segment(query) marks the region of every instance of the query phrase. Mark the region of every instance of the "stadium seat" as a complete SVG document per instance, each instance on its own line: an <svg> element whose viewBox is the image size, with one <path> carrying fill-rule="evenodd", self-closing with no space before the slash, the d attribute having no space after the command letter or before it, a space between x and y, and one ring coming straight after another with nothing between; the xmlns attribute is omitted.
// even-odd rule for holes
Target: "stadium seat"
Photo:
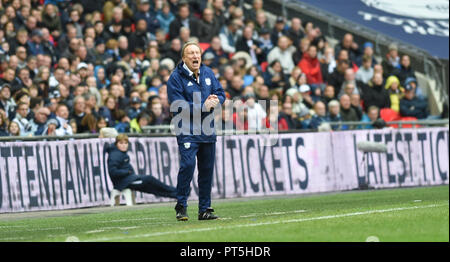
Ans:
<svg viewBox="0 0 450 262"><path fill-rule="evenodd" d="M401 117L399 113L389 108L382 108L380 111L380 117L386 122L396 121L400 120ZM398 128L398 125L394 124L390 124L392 125L387 125L394 128Z"/></svg>
<svg viewBox="0 0 450 262"><path fill-rule="evenodd" d="M201 46L202 52L202 53L210 47L210 43L199 43L200 48Z"/></svg>
<svg viewBox="0 0 450 262"><path fill-rule="evenodd" d="M415 117L402 117L401 116L400 121L416 121L419 120ZM413 126L416 127L420 127L419 125L407 124L402 124L401 128L412 128Z"/></svg>
<svg viewBox="0 0 450 262"><path fill-rule="evenodd" d="M131 206L135 205L135 200L134 193L130 188L129 190L128 188L121 191L114 189L112 190L110 198L110 205L111 207L120 205L120 197L123 195L125 197L126 203L127 206Z"/></svg>

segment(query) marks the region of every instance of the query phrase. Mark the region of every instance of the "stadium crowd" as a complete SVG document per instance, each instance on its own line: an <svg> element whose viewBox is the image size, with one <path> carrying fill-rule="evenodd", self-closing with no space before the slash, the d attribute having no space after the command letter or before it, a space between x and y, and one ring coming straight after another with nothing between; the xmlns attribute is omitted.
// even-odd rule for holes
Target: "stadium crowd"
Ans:
<svg viewBox="0 0 450 262"><path fill-rule="evenodd" d="M400 55L396 45L392 44L381 62L375 59L373 44L368 42L359 47L350 33L346 34L336 46L330 46L319 27L296 16L288 21L279 16L271 23L261 0L254 0L250 9L240 5L240 0L196 0L192 1L166 0L73 0L0 0L0 136L72 135L78 133L98 133L102 127L114 127L119 132L142 133L142 126L170 124L170 117L166 83L171 72L181 59L181 48L188 40L197 40L204 49L202 62L211 67L225 90L229 103L233 103L236 110L222 112L222 122L232 121L233 128L240 130L272 128L269 120L275 120L279 130L302 129L317 129L322 123L337 121L364 121L370 124L363 128L381 127L370 123L380 118L381 112L390 112L412 119L429 118L427 101L418 84L408 55ZM278 100L277 111L269 106L268 100ZM354 128L342 125L341 129Z"/></svg>

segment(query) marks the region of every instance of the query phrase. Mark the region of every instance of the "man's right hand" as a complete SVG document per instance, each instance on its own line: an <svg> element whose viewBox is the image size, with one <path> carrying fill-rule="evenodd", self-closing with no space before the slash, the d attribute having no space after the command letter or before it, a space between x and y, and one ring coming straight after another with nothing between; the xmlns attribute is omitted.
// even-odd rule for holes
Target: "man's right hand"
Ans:
<svg viewBox="0 0 450 262"><path fill-rule="evenodd" d="M212 109L210 108L215 108L220 102L217 96L213 94L214 95L210 95L205 102L205 106L207 111L209 112Z"/></svg>

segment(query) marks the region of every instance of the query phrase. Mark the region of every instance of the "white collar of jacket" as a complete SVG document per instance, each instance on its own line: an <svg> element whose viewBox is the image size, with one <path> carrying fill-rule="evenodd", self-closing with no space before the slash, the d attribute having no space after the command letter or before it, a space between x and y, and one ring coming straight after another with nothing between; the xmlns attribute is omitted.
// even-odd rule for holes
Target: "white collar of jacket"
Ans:
<svg viewBox="0 0 450 262"><path fill-rule="evenodd" d="M189 69L187 65L183 62L183 67L188 73L191 78L194 73ZM198 77L200 73L200 68L198 71ZM197 80L198 84L200 80L199 81L199 77Z"/></svg>

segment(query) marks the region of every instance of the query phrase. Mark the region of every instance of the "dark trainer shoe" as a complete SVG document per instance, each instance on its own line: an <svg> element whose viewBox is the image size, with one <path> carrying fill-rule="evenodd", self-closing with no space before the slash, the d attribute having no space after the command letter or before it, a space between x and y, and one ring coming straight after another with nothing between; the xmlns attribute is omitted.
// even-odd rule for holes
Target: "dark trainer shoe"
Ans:
<svg viewBox="0 0 450 262"><path fill-rule="evenodd" d="M218 219L219 217L213 214L214 210L215 209L209 208L207 208L206 211L202 212L199 213L198 219L201 220L211 220Z"/></svg>
<svg viewBox="0 0 450 262"><path fill-rule="evenodd" d="M180 205L176 205L175 209L176 213L176 219L179 221L186 221L190 218L189 217L187 213L187 209L184 206Z"/></svg>

